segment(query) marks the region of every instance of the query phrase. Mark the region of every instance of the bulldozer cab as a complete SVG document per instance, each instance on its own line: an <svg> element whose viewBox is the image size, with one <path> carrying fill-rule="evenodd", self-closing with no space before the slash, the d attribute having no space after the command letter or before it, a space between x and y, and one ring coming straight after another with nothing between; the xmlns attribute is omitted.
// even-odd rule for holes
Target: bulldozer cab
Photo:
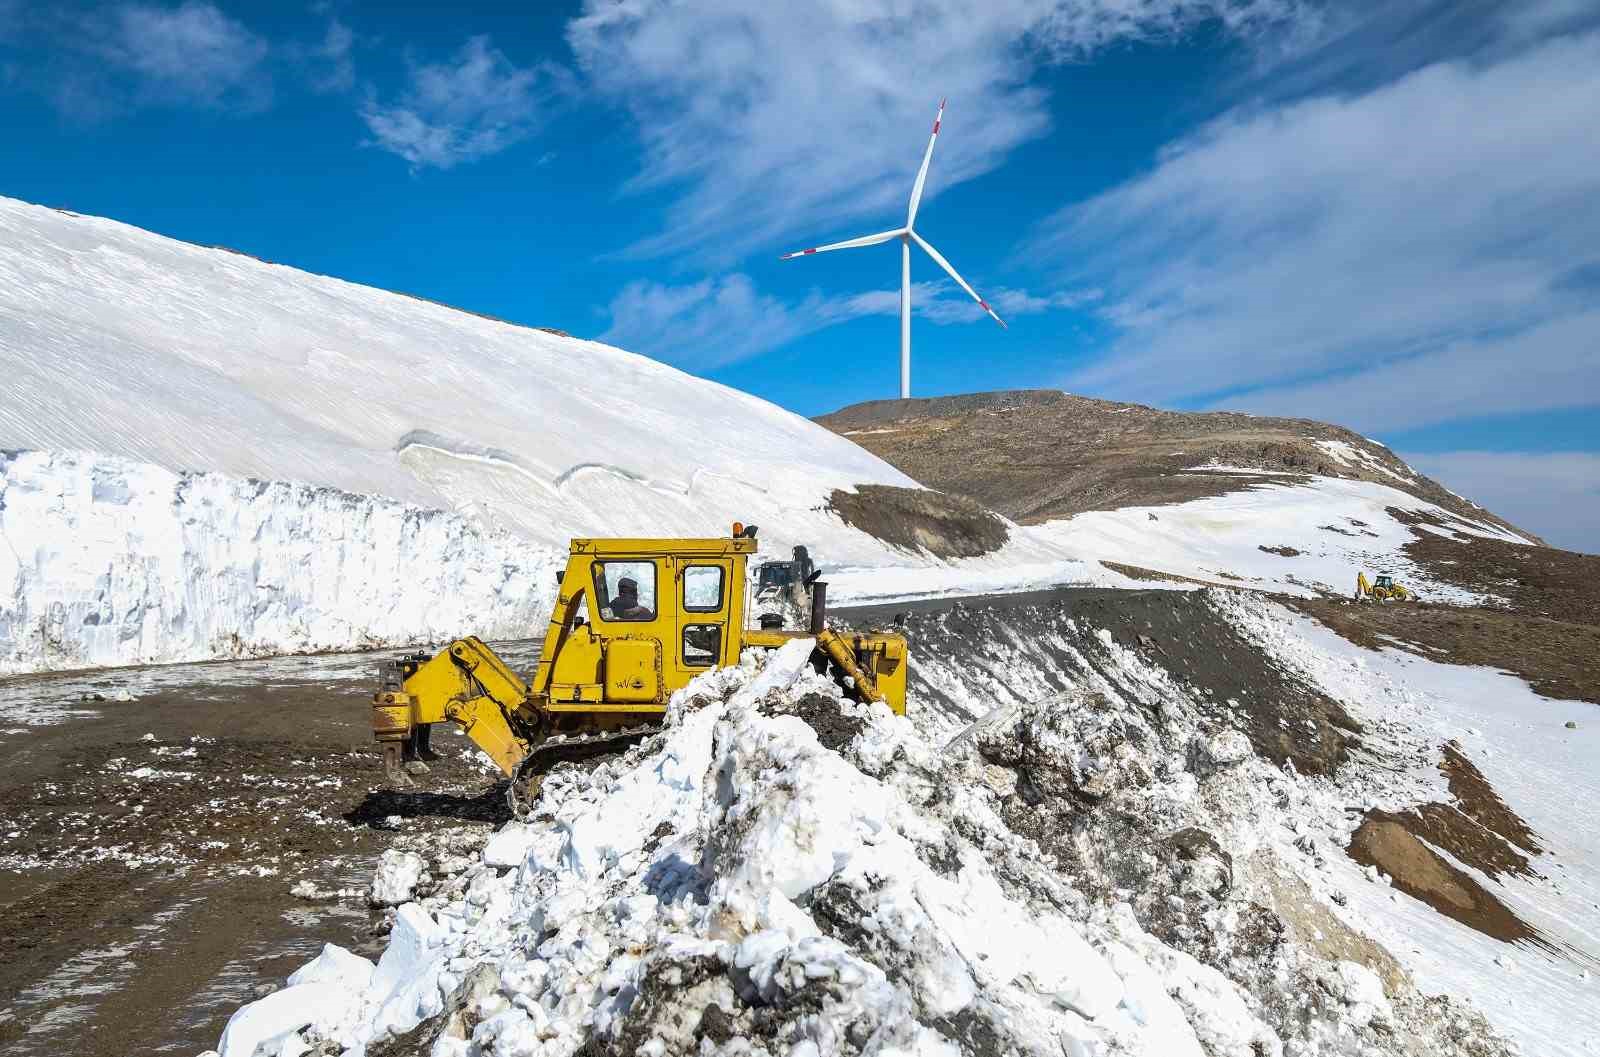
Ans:
<svg viewBox="0 0 1600 1057"><path fill-rule="evenodd" d="M1374 584L1374 588L1389 589L1393 587L1393 579L1391 575L1385 574L1381 574L1376 577Z"/></svg>
<svg viewBox="0 0 1600 1057"><path fill-rule="evenodd" d="M737 663L743 617L746 558L756 547L753 539L725 538L696 540L574 539L532 688L548 695L552 711L656 711L663 708L669 695L709 668Z"/></svg>
<svg viewBox="0 0 1600 1057"><path fill-rule="evenodd" d="M415 740L430 724L453 721L511 778L506 797L519 818L536 795L544 768L554 762L626 747L658 727L670 696L707 670L738 664L742 649L778 649L795 640L811 640L813 670L830 675L854 701L883 704L901 716L905 713L909 648L903 635L830 628L825 621L826 585L807 573L814 600L805 629L747 628L746 562L756 550L755 532L736 523L730 537L701 539L573 539L534 675L526 683L486 643L470 635L456 640L440 653L414 655L383 665L372 711L373 734L383 748L385 773L392 786L408 782L403 765L419 764L426 743ZM796 548L795 572L811 566L802 548Z"/></svg>

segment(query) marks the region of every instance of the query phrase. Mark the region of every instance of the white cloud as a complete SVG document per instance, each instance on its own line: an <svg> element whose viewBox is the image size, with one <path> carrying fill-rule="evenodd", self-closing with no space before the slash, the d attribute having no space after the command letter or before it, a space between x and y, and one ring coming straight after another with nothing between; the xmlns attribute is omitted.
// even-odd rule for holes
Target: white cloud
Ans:
<svg viewBox="0 0 1600 1057"><path fill-rule="evenodd" d="M338 18L330 18L321 40L311 44L291 43L283 48L284 55L299 71L303 80L312 91L320 93L342 93L353 88L356 80L354 58L355 33Z"/></svg>
<svg viewBox="0 0 1600 1057"><path fill-rule="evenodd" d="M1229 114L1163 152L1152 172L1060 213L1041 235L1038 250L1078 264L1072 278L1107 290L1105 315L1124 329L1104 360L1066 379L1075 388L1154 402L1215 396L1231 406L1315 414L1378 425L1600 402L1593 273L1600 255L1600 142L1593 120L1600 107L1600 35L1553 41L1492 64L1436 64L1364 95L1322 97L1287 106Z"/></svg>
<svg viewBox="0 0 1600 1057"><path fill-rule="evenodd" d="M528 137L535 131L543 112L561 91L566 77L558 67L543 63L527 68L516 66L484 36L474 36L448 62L411 65L407 88L396 102L385 104L370 98L361 113L373 137L372 144L403 157L415 167L448 168L495 154Z"/></svg>
<svg viewBox="0 0 1600 1057"><path fill-rule="evenodd" d="M1406 454L1401 456L1414 467L1506 519L1543 537L1550 545L1590 553L1600 553L1600 452L1536 453L1457 451L1431 454Z"/></svg>
<svg viewBox="0 0 1600 1057"><path fill-rule="evenodd" d="M288 71L315 92L343 92L354 86L353 32L335 17L328 20L319 39L309 43L296 40L271 41L207 0L186 0L177 4L131 2L88 8L61 4L24 7L15 0L0 0L0 41L10 36L18 46L3 71L7 81L45 97L70 118L98 121L144 107L182 107L248 113L264 110L273 102L275 75Z"/></svg>
<svg viewBox="0 0 1600 1057"><path fill-rule="evenodd" d="M101 61L135 76L139 92L156 101L248 109L263 107L270 99L270 81L263 68L270 49L265 40L209 3L189 0L175 7L140 4L122 4L87 24L86 45Z"/></svg>
<svg viewBox="0 0 1600 1057"><path fill-rule="evenodd" d="M752 357L824 328L867 316L891 316L899 314L899 289L868 291L848 296L829 296L815 291L795 302L761 293L747 274L735 273L675 286L642 279L628 284L607 306L612 324L599 340L653 356L689 370L707 370ZM943 280L911 286L914 314L938 325L987 321L987 316L953 284ZM1036 295L1023 290L999 290L993 302L1002 315L1023 316L1079 303L1084 295L1071 293Z"/></svg>
<svg viewBox="0 0 1600 1057"><path fill-rule="evenodd" d="M1049 130L1046 97L1030 78L1043 63L1081 59L1114 41L1170 37L1214 18L1240 34L1296 14L1299 0L992 0L978 5L960 0L873 0L808 4L708 0L688 5L662 0L586 0L584 13L568 26L568 39L590 84L633 114L645 147L645 160L631 187L682 190L660 232L634 245L639 255L694 249L713 259L733 260L754 247L772 248L787 236L822 237L847 220L902 211L938 99L948 95L947 130L927 194L994 169L1014 147Z"/></svg>
<svg viewBox="0 0 1600 1057"><path fill-rule="evenodd" d="M1526 413L1600 404L1600 309L1571 313L1500 339L1455 341L1418 356L1377 363L1365 369L1333 378L1256 390L1241 397L1218 402L1217 406L1266 414L1336 421L1363 432L1395 431L1513 410Z"/></svg>

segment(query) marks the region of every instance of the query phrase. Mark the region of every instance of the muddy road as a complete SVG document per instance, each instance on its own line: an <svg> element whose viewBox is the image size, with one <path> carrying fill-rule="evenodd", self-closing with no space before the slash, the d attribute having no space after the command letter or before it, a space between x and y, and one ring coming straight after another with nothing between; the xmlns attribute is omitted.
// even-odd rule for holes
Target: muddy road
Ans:
<svg viewBox="0 0 1600 1057"><path fill-rule="evenodd" d="M275 985L329 941L373 955L383 943L380 913L367 908L366 890L375 860L397 833L443 828L491 828L505 816L493 773L477 762L466 740L441 727L432 740L440 754L422 792L394 794L382 790L367 717L375 666L385 654L213 663L0 680L0 970L0 1054L196 1053L213 1046L235 1007ZM506 651L519 664L531 663L527 644ZM316 891L309 897L290 894L303 881Z"/></svg>

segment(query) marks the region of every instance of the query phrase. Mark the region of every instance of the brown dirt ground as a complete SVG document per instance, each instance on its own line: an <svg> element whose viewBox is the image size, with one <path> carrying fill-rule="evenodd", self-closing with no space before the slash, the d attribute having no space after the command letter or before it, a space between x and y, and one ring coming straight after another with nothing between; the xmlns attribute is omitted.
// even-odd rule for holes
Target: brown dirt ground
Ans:
<svg viewBox="0 0 1600 1057"><path fill-rule="evenodd" d="M998 549L1007 542L1010 534L1001 520L966 497L933 491L882 485L861 484L853 492L834 490L828 506L847 523L893 546L909 550L923 549L940 558L976 557Z"/></svg>
<svg viewBox="0 0 1600 1057"><path fill-rule="evenodd" d="M1541 546L1531 546L1454 534L1449 523L1390 507L1389 515L1413 526L1414 539L1403 547L1406 555L1438 579L1471 590L1490 593L1506 600L1506 610L1525 616L1537 616L1564 623L1600 626L1600 556ZM1430 522L1436 528L1453 532L1448 538L1416 527Z"/></svg>
<svg viewBox="0 0 1600 1057"><path fill-rule="evenodd" d="M1310 599L1282 597L1277 600L1315 618L1353 643L1371 649L1397 645L1427 658L1453 664L1480 665L1508 671L1528 681L1535 692L1552 698L1583 700L1600 703L1600 626L1487 607L1459 607L1426 603L1359 604L1346 599ZM1474 541L1474 550L1485 541Z"/></svg>
<svg viewBox="0 0 1600 1057"><path fill-rule="evenodd" d="M1193 470L1210 463L1296 474L1357 478L1394 486L1475 520L1504 523L1413 471L1387 449L1341 427L1310 420L1262 417L1226 412L1178 412L1082 397L1053 390L1016 390L914 400L883 400L854 405L816 419L819 423L857 443L929 487L970 498L1021 523L1032 524L1085 511L1176 503L1237 490L1253 483L1249 478ZM1369 465L1346 465L1315 443L1320 440L1338 440L1368 455ZM1404 485L1380 466L1410 482Z"/></svg>
<svg viewBox="0 0 1600 1057"><path fill-rule="evenodd" d="M372 956L382 944L381 924L363 898L374 861L398 832L491 826L505 811L493 779L467 758L462 740L437 731L434 746L444 754L427 780L431 793L384 792L367 723L373 657L288 659L0 680L0 894L0 1055L68 1053L91 1057L158 1052L193 1053L214 1046L231 1011L333 942ZM12 726L15 716L66 702L75 714L49 726ZM85 680L98 680L109 698L116 687L138 688L138 701L79 702ZM307 902L288 893L302 879L345 895Z"/></svg>
<svg viewBox="0 0 1600 1057"><path fill-rule="evenodd" d="M1469 875L1460 870L1432 850L1438 847L1493 879L1505 874L1532 876L1534 872L1527 857L1543 851L1534 832L1497 794L1486 778L1452 740L1443 747L1438 770L1446 777L1455 803L1425 803L1397 813L1371 809L1347 849L1352 858L1365 865L1372 865L1390 875L1396 887L1444 914L1494 938L1507 942L1532 942L1549 947L1536 932Z"/></svg>
<svg viewBox="0 0 1600 1057"><path fill-rule="evenodd" d="M1486 935L1508 943L1533 943L1550 949L1548 942L1477 882L1432 850L1413 832L1414 824L1410 818L1373 810L1353 835L1347 853L1357 862L1375 867L1391 876L1395 888L1431 906L1439 912Z"/></svg>
<svg viewBox="0 0 1600 1057"><path fill-rule="evenodd" d="M1101 559L1100 564L1106 568L1135 580L1150 582L1168 582L1189 583L1201 586L1218 586L1211 582L1181 575L1166 573L1149 568Z"/></svg>
<svg viewBox="0 0 1600 1057"><path fill-rule="evenodd" d="M1463 753L1458 742L1452 741L1445 744L1439 769L1447 777L1449 790L1463 813L1482 826L1531 855L1540 854L1543 850L1530 826L1505 803L1478 769Z"/></svg>

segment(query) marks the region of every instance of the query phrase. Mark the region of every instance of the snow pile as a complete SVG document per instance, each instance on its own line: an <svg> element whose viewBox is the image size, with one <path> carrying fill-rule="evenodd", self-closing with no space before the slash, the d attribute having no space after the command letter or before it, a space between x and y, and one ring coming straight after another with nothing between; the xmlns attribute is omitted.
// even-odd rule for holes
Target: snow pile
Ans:
<svg viewBox="0 0 1600 1057"><path fill-rule="evenodd" d="M361 648L445 639L469 633L498 638L528 635L542 618L553 590L554 556L457 514L415 508L393 500L295 484L248 481L222 475L180 473L112 457L69 453L0 453L0 623L0 674L36 670Z"/></svg>
<svg viewBox="0 0 1600 1057"><path fill-rule="evenodd" d="M1174 820L1270 812L1262 761L1245 755L1223 729L1206 732L1207 751L1192 752L1198 721L1178 697L1169 715L1152 718L1082 694L1056 695L992 718L944 753L884 709L852 706L807 666L808 641L703 677L675 697L666 731L618 761L550 776L539 819L502 828L476 863L397 911L390 944L375 968L327 953L307 968L324 986L315 1003L260 1002L239 1011L222 1043L222 1055L364 1052L399 1037L405 1049L438 1055L625 1054L1238 1054L1397 1052L1391 1032L1423 1052L1499 1053L1490 1045L1461 1052L1411 997L1397 998L1371 970L1277 934L1271 943L1249 943L1253 921L1238 896L1241 853L1266 842L1242 832L1100 846L1111 831L1082 831L1080 814L1102 825L1147 801L1156 834ZM1113 852L1172 882L1140 888L1107 886L1068 866ZM1208 939L1249 958L1195 957ZM1158 902L1179 925L1152 912Z"/></svg>

